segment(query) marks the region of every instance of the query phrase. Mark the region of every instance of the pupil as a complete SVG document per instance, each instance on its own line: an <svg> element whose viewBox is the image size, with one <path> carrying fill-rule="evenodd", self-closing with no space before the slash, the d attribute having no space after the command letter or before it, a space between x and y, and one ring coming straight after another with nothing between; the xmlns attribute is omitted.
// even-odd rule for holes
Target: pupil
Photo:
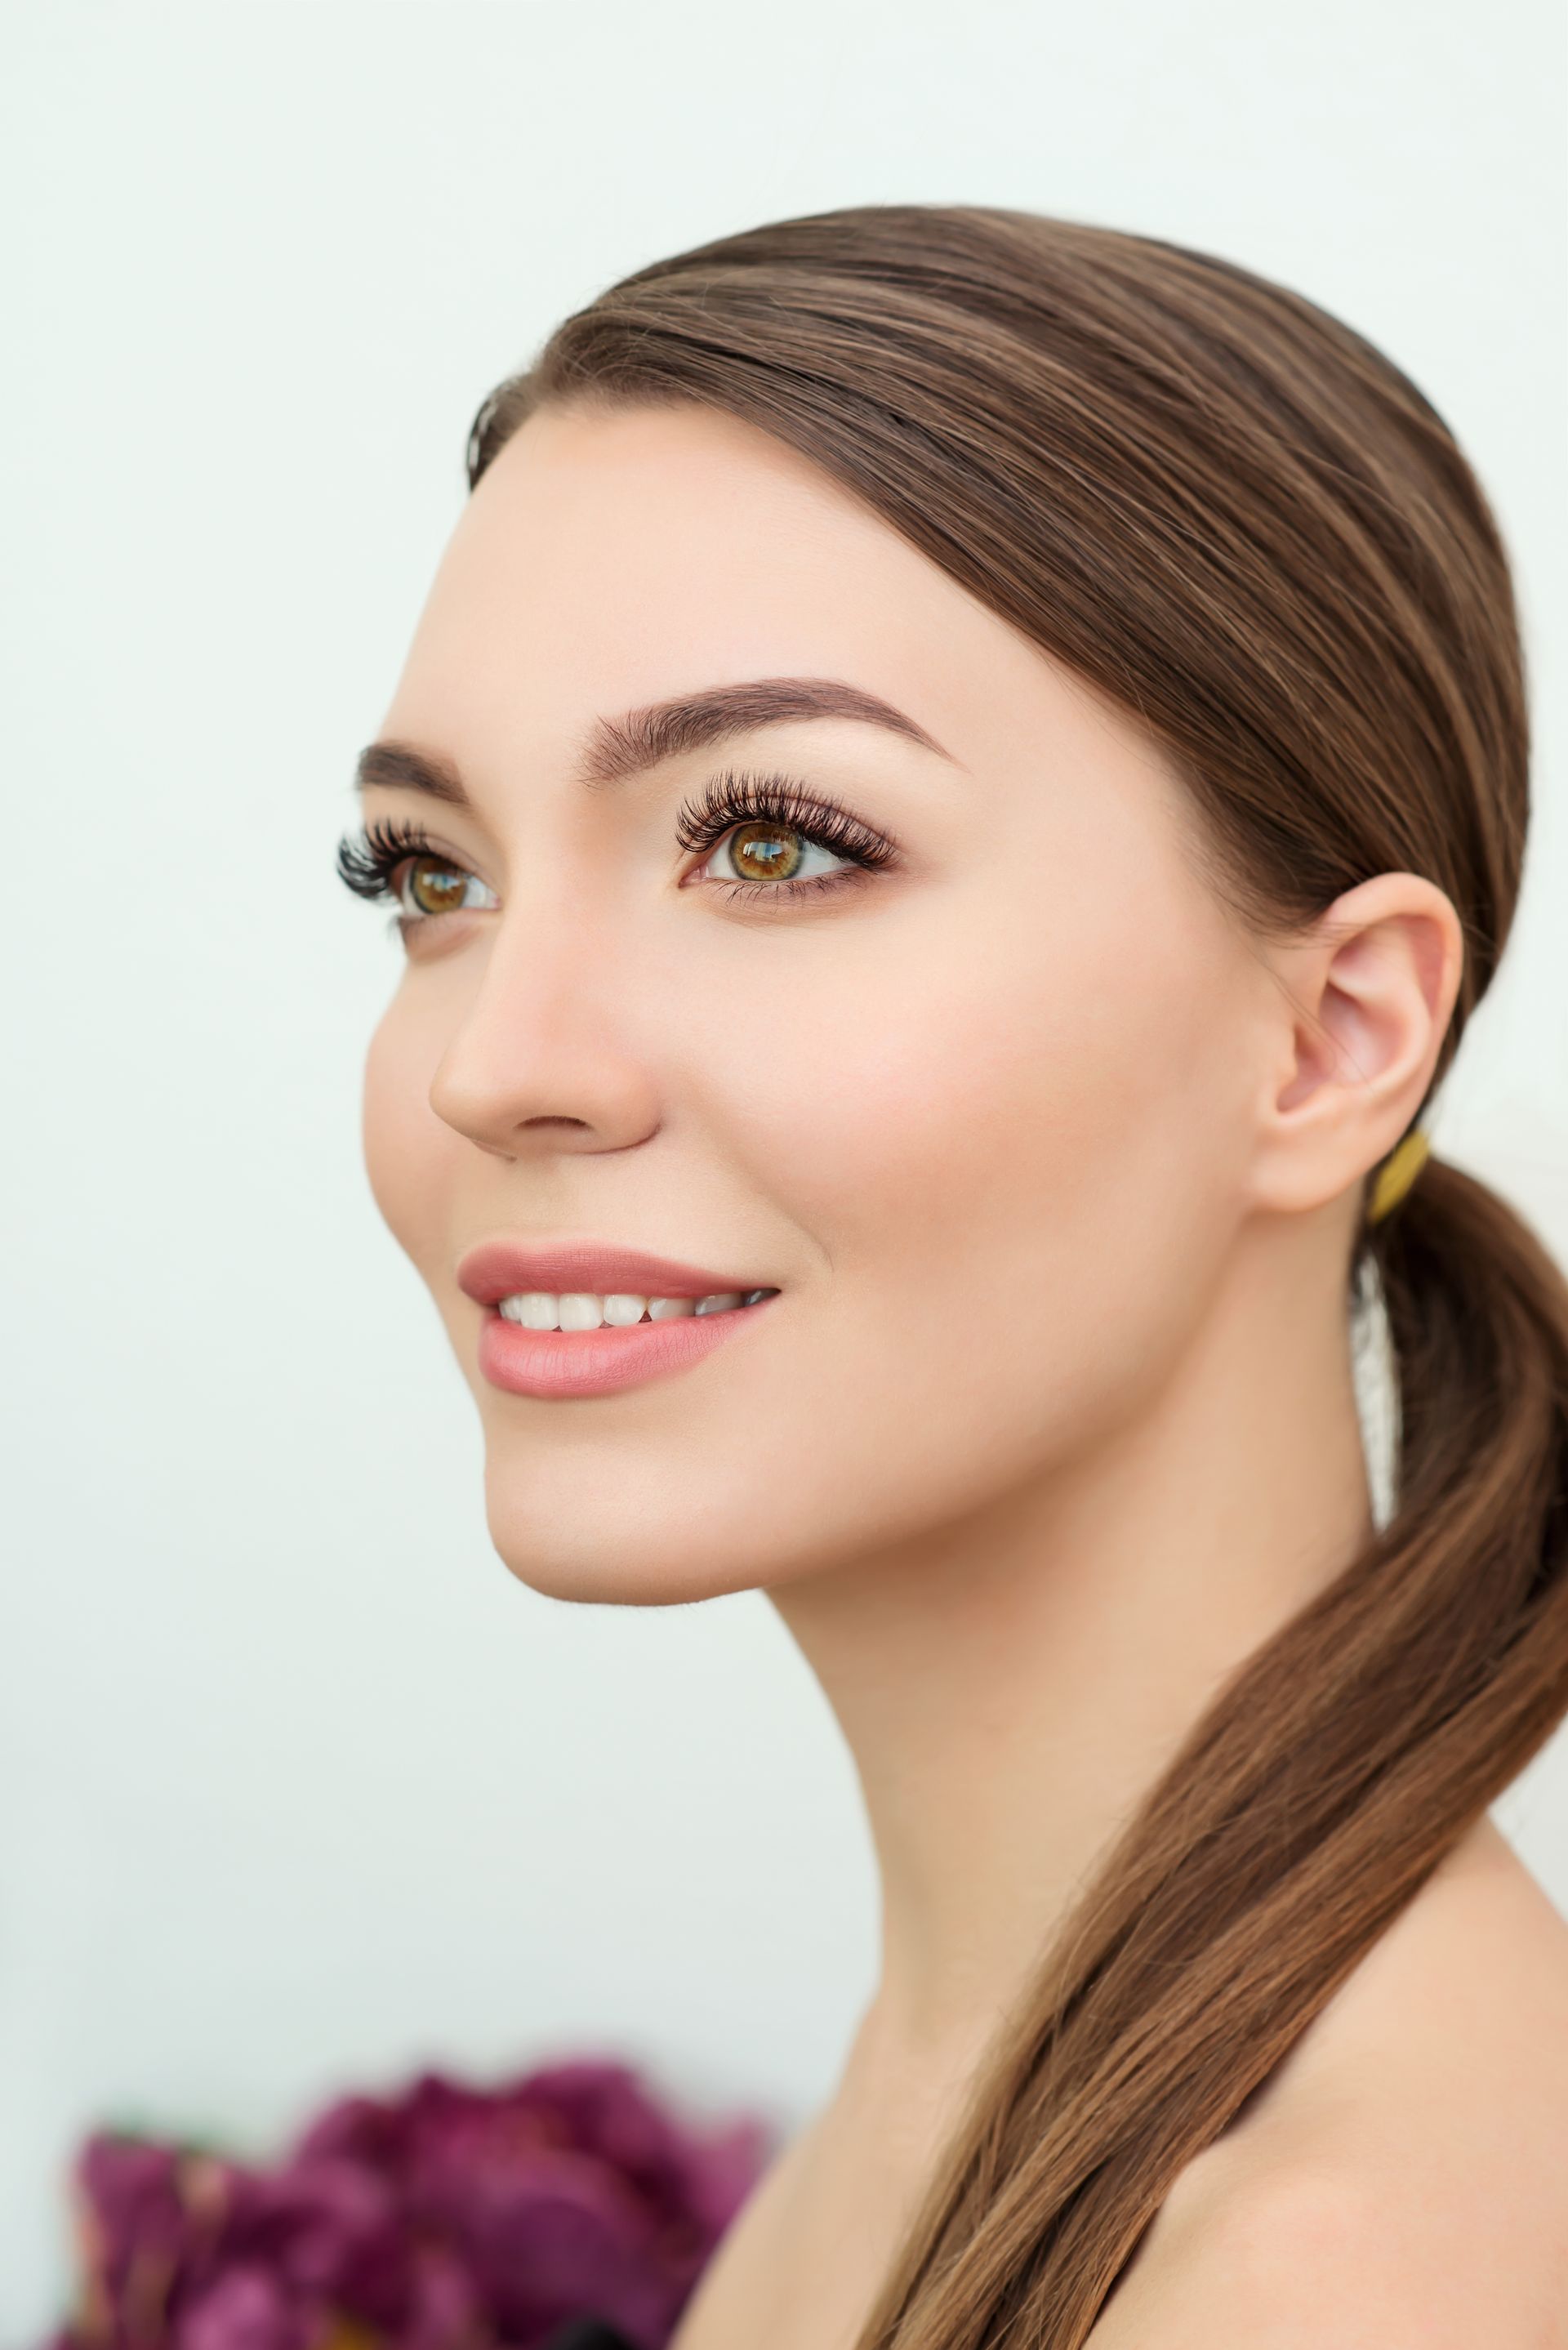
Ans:
<svg viewBox="0 0 1568 2350"><path fill-rule="evenodd" d="M784 842L783 837L793 828L758 822L743 825L731 841L731 853L737 868L751 878L774 878L782 868L792 873L799 860L799 848Z"/></svg>

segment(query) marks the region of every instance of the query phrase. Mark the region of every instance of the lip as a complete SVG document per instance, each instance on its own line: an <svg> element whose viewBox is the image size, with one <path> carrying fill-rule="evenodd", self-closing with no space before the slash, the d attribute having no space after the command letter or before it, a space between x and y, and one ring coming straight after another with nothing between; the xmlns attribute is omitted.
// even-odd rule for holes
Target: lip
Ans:
<svg viewBox="0 0 1568 2350"><path fill-rule="evenodd" d="M458 1287L475 1303L491 1307L505 1296L528 1292L691 1297L779 1286L755 1276L712 1272L649 1253L584 1241L525 1246L508 1241L482 1242L461 1259L455 1272Z"/></svg>
<svg viewBox="0 0 1568 2350"><path fill-rule="evenodd" d="M778 1285L750 1275L726 1274L647 1252L584 1241L525 1245L502 1239L478 1244L460 1260L455 1275L462 1294L486 1309L478 1333L478 1368L488 1383L509 1393L547 1399L583 1398L608 1394L691 1367L763 1316L778 1294ZM580 1331L537 1331L509 1322L496 1311L500 1299L526 1291L696 1298L760 1289L770 1293L752 1304L709 1314Z"/></svg>

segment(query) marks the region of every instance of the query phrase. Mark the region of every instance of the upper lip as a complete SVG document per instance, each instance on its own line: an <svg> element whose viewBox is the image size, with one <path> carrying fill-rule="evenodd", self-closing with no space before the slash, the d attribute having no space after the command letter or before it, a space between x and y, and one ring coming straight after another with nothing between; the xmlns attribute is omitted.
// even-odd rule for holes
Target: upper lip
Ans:
<svg viewBox="0 0 1568 2350"><path fill-rule="evenodd" d="M505 1240L482 1243L464 1254L455 1270L458 1285L468 1297L485 1306L508 1296L529 1292L700 1297L776 1285L730 1274L722 1274L647 1252L584 1241L527 1246Z"/></svg>

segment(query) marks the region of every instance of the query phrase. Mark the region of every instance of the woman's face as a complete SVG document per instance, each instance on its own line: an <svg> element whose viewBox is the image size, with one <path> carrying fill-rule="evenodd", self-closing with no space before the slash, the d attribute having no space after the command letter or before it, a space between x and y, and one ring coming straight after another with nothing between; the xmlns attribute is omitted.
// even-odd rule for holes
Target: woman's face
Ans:
<svg viewBox="0 0 1568 2350"><path fill-rule="evenodd" d="M456 774L466 806L391 777L367 784L365 820L423 827L431 847L400 876L407 961L368 1058L364 1141L377 1202L434 1295L484 1424L488 1524L500 1555L523 1581L559 1597L657 1603L774 1585L877 1556L1021 1500L1137 1413L1200 1320L1231 1245L1268 1049L1263 970L1183 851L1184 794L1139 732L790 448L719 411L670 407L539 412L507 443L464 507L439 570L380 735ZM460 1285L459 1266L491 1243L651 1252L768 1296L726 1322L670 1308L658 1329L527 1331ZM628 712L757 681L825 681L888 704L909 728L845 713L758 723L764 696L731 697L738 732L627 726ZM726 775L833 804L867 862L776 816L723 816ZM594 1263L547 1281L491 1263L489 1290L638 1294ZM712 789L720 821L697 848L677 835ZM619 1368L568 1384L597 1350Z"/></svg>

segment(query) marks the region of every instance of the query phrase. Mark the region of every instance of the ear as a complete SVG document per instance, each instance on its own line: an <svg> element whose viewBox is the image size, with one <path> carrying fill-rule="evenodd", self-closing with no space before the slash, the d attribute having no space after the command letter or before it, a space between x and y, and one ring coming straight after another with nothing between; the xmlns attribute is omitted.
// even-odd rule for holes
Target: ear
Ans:
<svg viewBox="0 0 1568 2350"><path fill-rule="evenodd" d="M1383 873L1341 895L1307 931L1272 957L1280 993L1278 1045L1253 1184L1259 1204L1279 1211L1310 1210L1345 1193L1390 1152L1417 1117L1448 1028L1462 976L1464 941L1458 911L1445 893L1419 875Z"/></svg>

